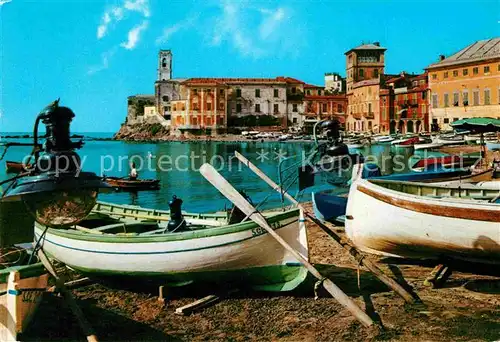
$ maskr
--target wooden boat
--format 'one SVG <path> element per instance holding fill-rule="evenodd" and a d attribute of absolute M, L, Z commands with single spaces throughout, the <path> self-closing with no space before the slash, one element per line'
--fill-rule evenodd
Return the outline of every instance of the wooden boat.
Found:
<path fill-rule="evenodd" d="M 154 190 L 159 189 L 160 185 L 159 182 L 161 181 L 154 179 L 141 179 L 133 180 L 126 178 L 110 177 L 106 177 L 105 180 L 111 186 L 121 190 Z"/>
<path fill-rule="evenodd" d="M 391 141 L 391 145 L 402 148 L 412 148 L 414 145 L 419 143 L 419 137 L 415 136 L 415 137 L 404 138 L 402 139 L 396 140 L 392 142 Z"/>
<path fill-rule="evenodd" d="M 30 323 L 30 321 L 40 302 L 42 294 L 47 290 L 48 282 L 48 274 L 41 263 L 37 263 L 30 265 L 8 267 L 0 271 L 0 341 L 17 341 L 19 334 L 25 332 Z"/>
<path fill-rule="evenodd" d="M 344 142 L 350 150 L 351 149 L 359 149 L 364 147 L 365 145 L 365 141 L 361 139 L 351 139 L 344 141 Z"/>
<path fill-rule="evenodd" d="M 149 215 L 142 215 L 146 209 L 133 208 L 142 214 L 134 218 L 128 206 L 101 204 L 91 216 L 73 229 L 62 230 L 49 228 L 46 234 L 44 245 L 45 252 L 74 269 L 91 277 L 135 279 L 141 281 L 159 281 L 170 286 L 181 286 L 195 282 L 212 283 L 233 283 L 240 286 L 249 286 L 256 289 L 271 291 L 285 291 L 293 289 L 306 279 L 307 272 L 298 261 L 271 236 L 251 220 L 232 224 L 226 213 L 206 215 L 202 214 L 187 214 L 183 216 L 187 224 L 185 230 L 177 232 L 168 232 L 165 213 L 149 210 Z M 283 212 L 267 213 L 267 220 L 280 236 L 303 256 L 308 257 L 307 240 L 304 220 L 299 208 Z M 45 228 L 35 223 L 35 235 L 40 236 Z M 112 210 L 112 214 L 104 215 L 105 211 Z"/>
<path fill-rule="evenodd" d="M 424 195 L 430 192 L 432 196 L 437 196 L 442 193 L 441 189 L 445 189 L 446 194 L 454 188 L 461 189 L 463 188 L 468 189 L 470 183 L 485 182 L 490 181 L 493 177 L 494 170 L 492 169 L 478 173 L 472 174 L 470 170 L 458 169 L 460 170 L 435 171 L 394 174 L 383 176 L 368 176 L 364 169 L 362 178 L 373 180 L 374 182 L 381 181 L 385 182 L 387 181 L 399 184 L 405 184 L 414 185 L 418 188 L 426 184 L 427 191 L 422 192 L 419 194 Z M 312 193 L 312 200 L 313 208 L 316 218 L 321 220 L 330 222 L 343 224 L 347 201 L 345 194 L 331 193 L 329 190 L 317 193 Z M 489 187 L 493 189 L 487 195 L 487 199 L 493 198 L 495 193 L 500 190 L 496 186 L 500 187 L 500 182 L 497 182 Z M 484 192 L 478 191 L 481 196 Z M 416 190 L 415 194 L 419 193 Z"/>
<path fill-rule="evenodd" d="M 395 138 L 391 136 L 383 136 L 375 138 L 375 142 L 381 144 L 390 143 L 395 140 Z"/>
<path fill-rule="evenodd" d="M 484 188 L 470 185 L 465 190 L 463 186 L 458 189 L 443 189 L 434 196 L 435 187 L 431 186 L 433 195 L 425 196 L 425 190 L 431 185 L 400 184 L 396 182 L 376 180 L 366 180 L 359 177 L 359 169 L 355 167 L 346 213 L 346 221 L 345 228 L 347 235 L 360 250 L 375 254 L 394 257 L 433 259 L 449 258 L 496 264 L 500 263 L 500 204 L 472 199 L 475 195 L 483 195 L 487 192 Z"/>
<path fill-rule="evenodd" d="M 464 135 L 441 135 L 443 136 L 438 136 L 433 139 L 433 142 L 442 144 L 443 145 L 458 145 L 465 144 L 466 142 Z"/>
<path fill-rule="evenodd" d="M 22 164 L 24 163 L 11 161 L 6 161 L 6 172 L 9 173 L 20 173 L 28 169 L 30 167 L 29 163 L 25 168 L 25 165 Z"/>
<path fill-rule="evenodd" d="M 478 154 L 462 155 L 451 155 L 431 157 L 423 159 L 421 159 L 412 165 L 411 169 L 418 172 L 426 170 L 437 170 L 443 168 L 462 168 L 474 165 L 478 160 L 481 156 Z"/>
<path fill-rule="evenodd" d="M 423 143 L 415 144 L 414 146 L 415 150 L 427 150 L 440 148 L 444 145 L 440 143 L 431 142 L 433 143 Z"/>

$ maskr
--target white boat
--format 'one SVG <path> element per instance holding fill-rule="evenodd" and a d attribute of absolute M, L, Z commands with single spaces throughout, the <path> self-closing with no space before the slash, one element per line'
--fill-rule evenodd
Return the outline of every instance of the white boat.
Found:
<path fill-rule="evenodd" d="M 39 304 L 43 293 L 47 290 L 48 280 L 48 274 L 41 263 L 34 263 L 36 264 L 21 266 L 13 266 L 0 271 L 0 341 L 17 341 L 19 334 L 25 332 L 30 323 L 31 319 Z"/>
<path fill-rule="evenodd" d="M 391 136 L 380 136 L 382 137 L 378 137 L 375 139 L 376 143 L 384 144 L 385 143 L 390 143 L 395 140 L 395 138 Z"/>
<path fill-rule="evenodd" d="M 187 225 L 183 231 L 175 232 L 167 232 L 167 224 L 153 221 L 157 219 L 168 217 L 167 212 L 154 211 L 152 215 L 144 215 L 145 209 L 138 208 L 139 214 L 134 214 L 133 208 L 118 205 L 104 204 L 107 213 L 105 216 L 102 205 L 88 220 L 82 222 L 74 229 L 48 229 L 43 243 L 44 251 L 57 260 L 82 273 L 94 277 L 110 277 L 153 281 L 157 280 L 170 286 L 179 286 L 195 282 L 214 283 L 224 283 L 233 282 L 261 290 L 276 291 L 285 291 L 293 289 L 305 279 L 307 272 L 298 261 L 269 234 L 252 221 L 230 224 L 227 214 L 183 214 Z M 266 214 L 269 223 L 283 239 L 303 256 L 308 257 L 307 239 L 304 219 L 299 209 Z M 35 223 L 35 234 L 38 238 L 45 228 Z M 137 221 L 138 217 L 146 222 Z"/>
<path fill-rule="evenodd" d="M 356 166 L 353 172 L 353 181 L 350 189 L 346 212 L 346 233 L 356 246 L 363 251 L 379 255 L 395 257 L 437 259 L 444 257 L 478 262 L 500 264 L 500 204 L 471 199 L 440 197 L 436 198 L 409 193 L 403 188 L 392 188 L 387 181 L 373 181 L 362 179 L 360 169 Z"/>
<path fill-rule="evenodd" d="M 291 138 L 291 135 L 289 134 L 284 134 L 278 137 L 279 142 L 280 141 L 285 141 Z"/>
<path fill-rule="evenodd" d="M 443 145 L 451 145 L 464 144 L 466 141 L 464 137 L 464 135 L 443 135 L 445 136 L 440 136 L 434 137 L 433 142 L 442 144 Z"/>
<path fill-rule="evenodd" d="M 443 144 L 439 143 L 437 143 L 433 142 L 434 143 L 415 144 L 414 146 L 415 150 L 422 150 L 431 149 L 435 149 L 439 148 L 443 146 Z"/>

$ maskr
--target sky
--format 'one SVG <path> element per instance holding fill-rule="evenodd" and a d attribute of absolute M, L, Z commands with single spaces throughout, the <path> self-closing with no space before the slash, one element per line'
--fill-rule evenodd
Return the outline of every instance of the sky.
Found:
<path fill-rule="evenodd" d="M 382 0 L 378 1 L 295 0 L 290 1 L 210 0 L 108 0 L 70 1 L 54 0 L 0 0 L 0 132 L 31 131 L 35 117 L 44 106 L 60 97 L 62 105 L 72 108 L 76 115 L 72 125 L 73 132 L 115 132 L 126 117 L 127 96 L 138 94 L 153 94 L 157 71 L 158 49 L 171 49 L 173 54 L 173 76 L 178 78 L 197 77 L 265 77 L 288 76 L 322 86 L 325 72 L 339 72 L 345 76 L 345 51 L 364 43 L 379 41 L 386 49 L 386 73 L 421 72 L 442 54 L 447 56 L 478 40 L 500 36 L 500 0 L 444 1 L 433 0 L 409 1 Z"/>

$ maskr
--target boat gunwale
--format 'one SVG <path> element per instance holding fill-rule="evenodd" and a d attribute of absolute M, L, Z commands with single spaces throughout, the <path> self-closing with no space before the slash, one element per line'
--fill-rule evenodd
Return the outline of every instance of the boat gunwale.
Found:
<path fill-rule="evenodd" d="M 250 220 L 243 222 L 237 223 L 225 226 L 219 226 L 203 229 L 191 231 L 176 232 L 154 235 L 128 235 L 102 234 L 96 233 L 94 234 L 73 229 L 60 229 L 48 228 L 48 232 L 53 235 L 64 238 L 83 241 L 113 243 L 156 243 L 189 240 L 212 237 L 240 232 L 253 229 L 259 226 L 254 222 Z M 279 212 L 266 218 L 270 224 L 276 223 L 296 216 L 298 221 L 300 218 L 300 209 L 295 208 L 284 212 Z M 43 231 L 44 227 L 35 222 L 35 228 Z"/>

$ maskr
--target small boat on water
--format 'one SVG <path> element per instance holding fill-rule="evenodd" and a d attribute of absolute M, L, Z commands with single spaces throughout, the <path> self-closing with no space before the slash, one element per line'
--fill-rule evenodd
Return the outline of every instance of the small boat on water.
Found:
<path fill-rule="evenodd" d="M 444 135 L 438 136 L 433 139 L 433 142 L 442 144 L 443 145 L 458 145 L 465 144 L 466 142 L 464 135 L 456 134 L 453 134 L 449 135 Z"/>
<path fill-rule="evenodd" d="M 471 185 L 466 185 L 453 189 L 443 187 L 439 192 L 434 185 L 361 179 L 359 169 L 355 168 L 346 213 L 345 231 L 354 244 L 363 251 L 384 256 L 412 258 L 434 259 L 447 258 L 495 264 L 500 264 L 500 203 L 488 203 L 485 198 L 497 195 L 500 191 Z M 430 189 L 427 194 L 425 189 Z M 475 196 L 482 199 L 474 199 Z"/>
<path fill-rule="evenodd" d="M 473 153 L 466 155 L 454 155 L 438 156 L 421 159 L 414 163 L 410 168 L 414 171 L 420 172 L 426 170 L 437 170 L 443 168 L 463 168 L 471 166 L 475 164 L 480 158 L 480 153 Z"/>
<path fill-rule="evenodd" d="M 10 161 L 6 161 L 6 172 L 9 173 L 20 173 L 29 169 L 30 165 L 24 165 L 23 163 L 19 162 Z"/>
<path fill-rule="evenodd" d="M 419 143 L 414 145 L 415 150 L 430 150 L 439 148 L 443 146 L 443 144 L 439 143 L 431 142 L 433 143 Z"/>
<path fill-rule="evenodd" d="M 140 179 L 132 180 L 128 178 L 110 177 L 106 177 L 105 180 L 108 184 L 117 189 L 122 190 L 156 190 L 160 188 L 160 181 L 155 179 Z"/>
<path fill-rule="evenodd" d="M 350 150 L 351 149 L 359 149 L 364 147 L 366 143 L 364 139 L 348 139 L 350 140 L 345 140 L 344 142 Z"/>
<path fill-rule="evenodd" d="M 80 272 L 94 278 L 115 278 L 144 281 L 158 281 L 171 286 L 181 286 L 196 282 L 225 284 L 229 283 L 269 291 L 287 291 L 293 289 L 306 279 L 307 271 L 287 250 L 262 228 L 252 221 L 240 222 L 245 215 L 234 222 L 234 216 L 226 213 L 214 214 L 193 214 L 183 213 L 184 224 L 180 230 L 169 230 L 169 212 L 137 207 L 98 203 L 90 216 L 73 229 L 47 229 L 43 249 L 54 258 Z M 307 239 L 304 218 L 299 208 L 286 211 L 265 213 L 268 222 L 281 237 L 304 257 L 308 257 Z M 39 237 L 46 228 L 35 223 L 35 236 Z"/>
<path fill-rule="evenodd" d="M 392 145 L 396 147 L 405 148 L 413 148 L 415 144 L 418 144 L 420 140 L 418 136 L 413 136 L 415 137 L 404 138 L 397 140 L 392 141 L 391 144 Z"/>

